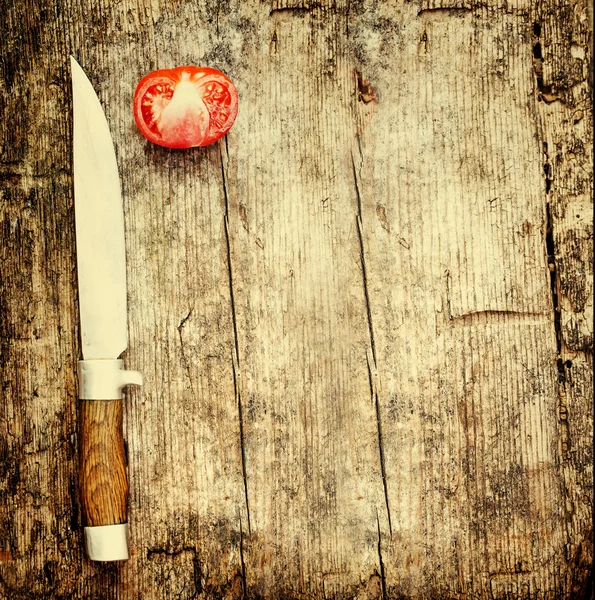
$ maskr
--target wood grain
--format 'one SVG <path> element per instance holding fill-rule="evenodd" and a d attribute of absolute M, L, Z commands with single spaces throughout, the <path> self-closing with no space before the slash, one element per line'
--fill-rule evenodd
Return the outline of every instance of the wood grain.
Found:
<path fill-rule="evenodd" d="M 122 428 L 122 400 L 85 400 L 80 403 L 79 440 L 80 463 L 79 478 L 81 504 L 84 525 L 89 527 L 125 523 L 127 518 L 128 483 L 126 472 L 126 461 Z"/>
<path fill-rule="evenodd" d="M 592 15 L 585 0 L 497 0 L 275 1 L 47 0 L 6 1 L 0 25 L 0 111 L 11 118 L 0 120 L 0 598 L 238 599 L 579 600 L 589 592 L 593 547 L 593 364 L 592 75 Z M 128 462 L 131 559 L 123 566 L 93 564 L 84 557 L 81 508 L 77 498 L 77 450 L 86 446 L 77 424 L 76 365 L 79 354 L 71 158 L 70 53 L 83 65 L 100 97 L 112 131 L 121 175 L 126 225 L 129 322 L 128 366 L 144 373 L 145 386 L 127 392 L 122 415 Z M 226 139 L 211 147 L 178 152 L 150 145 L 136 130 L 131 111 L 134 86 L 148 70 L 201 63 L 229 74 L 241 94 L 238 118 Z"/>

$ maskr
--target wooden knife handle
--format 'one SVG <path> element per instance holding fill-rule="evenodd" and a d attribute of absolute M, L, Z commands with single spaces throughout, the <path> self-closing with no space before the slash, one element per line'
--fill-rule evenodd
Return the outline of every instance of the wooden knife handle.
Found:
<path fill-rule="evenodd" d="M 127 514 L 128 486 L 122 426 L 122 391 L 125 386 L 142 384 L 143 378 L 140 372 L 123 369 L 123 359 L 87 359 L 78 362 L 79 396 L 81 400 L 79 411 L 80 418 L 79 431 L 80 470 L 79 475 L 81 505 L 85 525 L 84 532 L 87 554 L 90 559 L 96 561 L 120 561 L 129 559 Z"/>
<path fill-rule="evenodd" d="M 85 527 L 91 527 L 126 523 L 127 518 L 128 486 L 122 424 L 122 399 L 114 400 L 81 400 L 80 405 L 80 427 L 79 431 L 80 447 L 80 494 Z"/>

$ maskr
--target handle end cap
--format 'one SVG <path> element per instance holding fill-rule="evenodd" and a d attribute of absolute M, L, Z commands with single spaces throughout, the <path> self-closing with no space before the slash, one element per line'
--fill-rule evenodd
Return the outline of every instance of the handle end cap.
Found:
<path fill-rule="evenodd" d="M 84 527 L 86 549 L 90 559 L 96 561 L 117 561 L 129 559 L 128 546 L 128 523 L 120 524 L 88 527 Z"/>

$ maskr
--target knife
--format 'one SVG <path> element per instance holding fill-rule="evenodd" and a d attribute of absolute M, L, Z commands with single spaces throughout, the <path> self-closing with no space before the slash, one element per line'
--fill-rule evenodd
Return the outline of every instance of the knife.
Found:
<path fill-rule="evenodd" d="M 79 483 L 86 550 L 91 561 L 128 560 L 128 530 L 127 517 L 128 485 L 122 425 L 122 389 L 128 384 L 142 384 L 142 375 L 136 371 L 125 370 L 120 356 L 128 346 L 124 220 L 119 176 L 114 148 L 106 118 L 92 85 L 79 64 L 71 57 L 74 131 L 73 135 L 74 191 L 76 242 L 82 360 L 78 361 L 79 406 Z"/>

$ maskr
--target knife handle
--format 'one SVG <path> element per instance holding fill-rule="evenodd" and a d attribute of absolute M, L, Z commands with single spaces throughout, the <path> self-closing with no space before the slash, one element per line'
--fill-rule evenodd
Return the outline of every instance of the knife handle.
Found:
<path fill-rule="evenodd" d="M 86 527 L 85 534 L 88 539 L 89 533 L 88 528 L 100 528 L 90 534 L 102 534 L 120 532 L 120 539 L 125 532 L 121 527 L 108 531 L 105 526 L 120 525 L 125 524 L 127 519 L 128 485 L 122 426 L 122 399 L 114 400 L 85 400 L 80 403 L 80 496 L 84 522 Z M 127 559 L 127 553 L 120 550 L 117 554 L 123 559 Z M 125 538 L 117 544 L 120 548 L 123 541 L 126 546 Z M 108 544 L 113 548 L 115 539 Z"/>
<path fill-rule="evenodd" d="M 85 541 L 89 558 L 98 561 L 128 560 L 127 523 L 128 484 L 123 434 L 123 412 L 122 389 L 125 384 L 141 384 L 142 378 L 139 372 L 122 370 L 122 360 L 88 360 L 79 362 L 79 394 L 81 398 L 80 409 L 79 450 L 80 454 L 79 475 L 80 497 L 85 529 Z"/>

